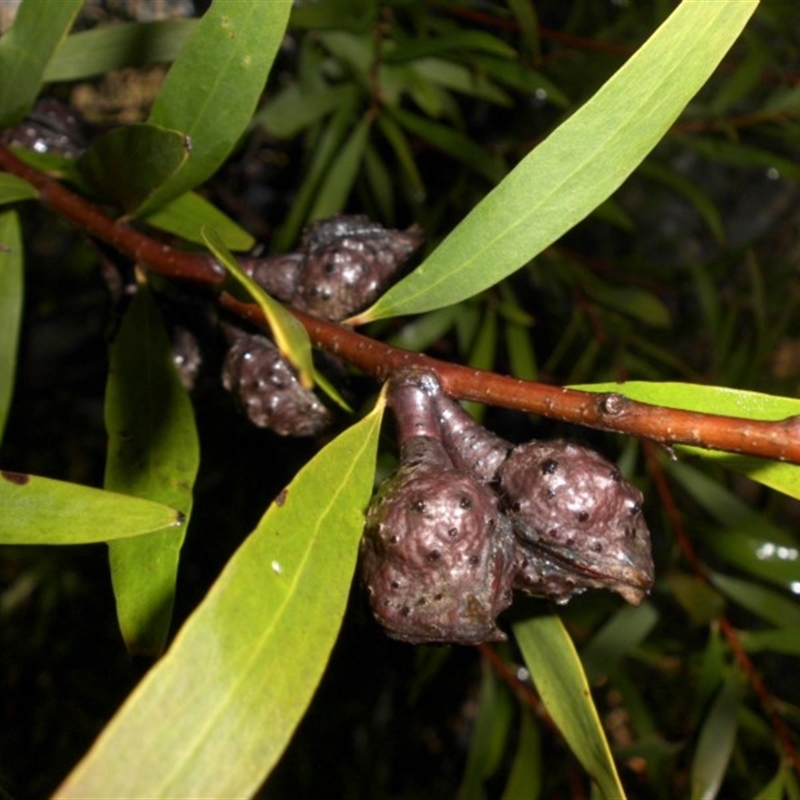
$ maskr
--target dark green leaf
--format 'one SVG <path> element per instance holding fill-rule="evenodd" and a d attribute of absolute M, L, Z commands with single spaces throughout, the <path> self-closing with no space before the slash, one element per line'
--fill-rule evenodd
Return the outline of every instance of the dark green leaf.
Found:
<path fill-rule="evenodd" d="M 669 587 L 675 599 L 684 609 L 693 623 L 699 626 L 706 626 L 716 619 L 725 611 L 725 600 L 716 590 L 700 577 L 672 571 L 667 578 Z"/>
<path fill-rule="evenodd" d="M 728 766 L 737 732 L 737 714 L 741 699 L 741 690 L 737 679 L 733 677 L 727 680 L 718 694 L 703 724 L 692 763 L 690 796 L 699 800 L 713 800 L 717 795 Z"/>
<path fill-rule="evenodd" d="M 146 287 L 141 285 L 127 310 L 118 334 L 111 347 L 109 375 L 106 389 L 105 412 L 108 446 L 104 484 L 106 489 L 165 504 L 180 510 L 188 523 L 192 505 L 192 491 L 199 464 L 199 445 L 191 403 L 174 367 L 171 346 L 158 311 Z M 160 654 L 165 644 L 170 625 L 180 551 L 185 533 L 185 524 L 180 529 L 109 543 L 109 554 L 112 579 L 120 628 L 129 651 L 136 654 L 152 656 Z"/>
<path fill-rule="evenodd" d="M 191 145 L 187 137 L 177 130 L 169 130 L 146 122 L 118 127 L 97 138 L 80 158 L 77 165 L 79 174 L 100 198 L 127 213 L 133 213 L 152 196 L 154 192 L 182 168 L 189 156 Z"/>
<path fill-rule="evenodd" d="M 792 626 L 800 629 L 800 601 L 791 597 L 797 597 L 797 593 L 793 592 L 791 596 L 774 591 L 758 584 L 728 575 L 716 572 L 710 572 L 709 577 L 712 583 L 731 600 L 766 621 L 778 626 Z"/>
<path fill-rule="evenodd" d="M 531 618 L 513 625 L 514 633 L 538 692 L 550 715 L 574 753 L 598 787 L 603 797 L 624 799 L 625 795 L 579 658 L 573 644 L 560 619 L 556 614 Z"/>
<path fill-rule="evenodd" d="M 13 211 L 0 212 L 0 443 L 2 440 L 12 400 L 15 383 L 17 356 L 23 307 L 24 277 L 24 260 L 21 233 L 17 214 Z"/>
<path fill-rule="evenodd" d="M 431 82 L 435 85 L 470 96 L 482 99 L 497 105 L 508 107 L 513 104 L 511 97 L 484 74 L 477 70 L 472 70 L 465 66 L 445 59 L 429 57 L 413 61 L 409 66 L 415 72 L 418 77 Z"/>
<path fill-rule="evenodd" d="M 73 34 L 63 40 L 46 68 L 44 75 L 45 82 L 73 81 L 82 80 L 124 67 L 139 67 L 158 62 L 171 62 L 175 58 L 199 22 L 192 19 L 170 19 L 143 23 L 136 22 L 108 25 Z"/>
<path fill-rule="evenodd" d="M 306 172 L 304 180 L 295 198 L 287 219 L 276 237 L 275 247 L 278 252 L 284 252 L 290 249 L 298 237 L 301 229 L 308 219 L 308 215 L 320 185 L 328 171 L 351 128 L 355 112 L 355 106 L 344 105 L 332 116 L 316 145 L 311 163 Z"/>
<path fill-rule="evenodd" d="M 543 776 L 542 769 L 540 734 L 535 720 L 529 709 L 523 705 L 520 714 L 520 726 L 517 747 L 508 780 L 504 789 L 502 800 L 536 800 L 540 795 Z"/>
<path fill-rule="evenodd" d="M 263 2 L 259 0 L 216 0 L 202 18 L 171 68 L 151 111 L 149 123 L 185 133 L 191 141 L 191 153 L 184 167 L 148 201 L 140 213 L 147 214 L 207 180 L 223 163 L 249 124 L 285 31 L 292 5 L 290 0 Z"/>
<path fill-rule="evenodd" d="M 0 545 L 65 545 L 94 543 L 139 536 L 167 529 L 177 531 L 184 526 L 183 515 L 178 511 L 161 504 L 104 490 L 56 480 L 8 471 L 0 471 L 0 507 L 4 508 L 0 527 Z"/>
<path fill-rule="evenodd" d="M 25 116 L 33 105 L 42 85 L 45 69 L 57 47 L 68 31 L 82 4 L 82 0 L 24 0 L 18 9 L 12 26 L 0 39 L 0 127 L 4 127 L 19 121 Z"/>
<path fill-rule="evenodd" d="M 618 663 L 632 652 L 655 627 L 659 616 L 655 608 L 650 603 L 646 602 L 639 607 L 625 606 L 607 622 L 602 627 L 582 650 L 581 659 L 588 679 L 592 684 L 614 671 Z"/>
<path fill-rule="evenodd" d="M 363 513 L 372 492 L 375 458 L 383 408 L 382 399 L 375 411 L 331 442 L 297 475 L 228 564 L 210 592 L 179 633 L 172 647 L 139 685 L 87 755 L 55 794 L 61 798 L 155 797 L 251 797 L 282 754 L 309 703 L 329 659 L 347 603 L 363 524 Z"/>
<path fill-rule="evenodd" d="M 9 173 L 2 172 L 0 175 L 0 205 L 18 202 L 19 200 L 36 199 L 39 195 L 38 190 L 26 181 L 16 176 Z"/>
<path fill-rule="evenodd" d="M 464 300 L 509 275 L 570 229 L 616 189 L 653 148 L 725 54 L 758 4 L 754 1 L 684 2 L 598 93 L 537 147 L 494 189 L 412 274 L 384 294 L 375 305 L 352 320 L 360 323 L 386 316 L 421 312 Z"/>
<path fill-rule="evenodd" d="M 255 116 L 254 123 L 263 125 L 270 134 L 279 138 L 293 138 L 307 128 L 345 105 L 355 106 L 357 99 L 357 90 L 355 86 L 348 84 L 336 86 L 306 87 L 298 83 L 293 83 L 271 98 Z"/>
<path fill-rule="evenodd" d="M 516 58 L 516 51 L 504 41 L 484 31 L 472 30 L 459 30 L 425 40 L 407 41 L 387 51 L 385 57 L 386 63 L 391 63 L 414 60 L 428 56 L 434 56 L 472 52 L 481 52 L 512 59 Z"/>
<path fill-rule="evenodd" d="M 227 247 L 234 252 L 243 252 L 251 249 L 255 243 L 253 236 L 204 198 L 194 192 L 188 192 L 145 217 L 143 221 L 150 225 L 174 234 L 188 241 L 202 243 L 202 227 L 214 228 Z"/>
<path fill-rule="evenodd" d="M 781 626 L 783 627 L 771 630 L 743 631 L 738 634 L 740 644 L 747 652 L 759 652 L 766 651 L 794 656 L 800 656 L 800 627 Z"/>
<path fill-rule="evenodd" d="M 511 698 L 499 683 L 490 666 L 484 661 L 482 685 L 479 704 L 472 734 L 469 753 L 458 795 L 459 800 L 477 800 L 484 795 L 484 782 L 493 775 L 500 765 L 508 737 L 512 714 Z"/>
<path fill-rule="evenodd" d="M 400 125 L 413 135 L 427 141 L 438 149 L 469 167 L 492 183 L 496 183 L 505 174 L 505 167 L 502 160 L 451 127 L 434 122 L 400 108 L 391 109 L 391 114 Z"/>
<path fill-rule="evenodd" d="M 358 123 L 331 164 L 318 189 L 315 199 L 308 216 L 308 221 L 326 218 L 342 211 L 353 188 L 364 153 L 371 124 L 370 119 L 365 116 Z"/>

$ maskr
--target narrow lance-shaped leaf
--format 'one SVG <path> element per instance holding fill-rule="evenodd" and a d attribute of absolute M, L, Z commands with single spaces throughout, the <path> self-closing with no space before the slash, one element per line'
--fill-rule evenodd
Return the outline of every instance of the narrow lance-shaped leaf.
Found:
<path fill-rule="evenodd" d="M 591 696 L 591 692 L 575 648 L 559 617 L 553 614 L 526 619 L 513 625 L 514 634 L 538 692 L 550 715 L 570 747 L 599 789 L 602 797 L 624 799 L 625 795 L 601 724 Z"/>
<path fill-rule="evenodd" d="M 181 512 L 162 504 L 82 485 L 26 474 L 3 470 L 0 474 L 0 508 L 4 509 L 0 523 L 0 545 L 67 545 L 93 543 L 128 537 L 135 537 L 167 529 L 178 529 L 183 526 L 184 518 Z"/>
<path fill-rule="evenodd" d="M 737 718 L 739 706 L 741 702 L 741 688 L 737 675 L 732 675 L 722 686 L 710 709 L 702 728 L 694 755 L 691 771 L 691 789 L 690 796 L 699 800 L 712 800 L 717 796 L 728 766 L 732 753 L 737 731 Z"/>
<path fill-rule="evenodd" d="M 123 126 L 111 130 L 96 139 L 80 158 L 77 165 L 79 173 L 89 185 L 101 198 L 127 213 L 133 212 L 153 194 L 157 189 L 179 171 L 189 157 L 190 142 L 184 134 L 155 125 L 144 123 Z"/>
<path fill-rule="evenodd" d="M 472 800 L 484 796 L 484 782 L 490 778 L 498 768 L 503 757 L 512 719 L 511 697 L 499 683 L 490 666 L 484 662 L 480 700 L 476 719 L 474 724 L 467 763 L 458 795 L 459 800 Z"/>
<path fill-rule="evenodd" d="M 314 385 L 314 371 L 310 340 L 304 327 L 286 308 L 267 294 L 253 279 L 244 273 L 215 230 L 203 227 L 201 234 L 206 245 L 234 278 L 258 304 L 267 320 L 278 347 L 298 371 L 303 385 L 310 388 Z"/>
<path fill-rule="evenodd" d="M 32 106 L 42 85 L 44 71 L 56 48 L 66 34 L 82 4 L 82 0 L 24 0 L 19 7 L 12 26 L 0 39 L 0 127 L 5 127 L 22 119 Z"/>
<path fill-rule="evenodd" d="M 229 250 L 242 252 L 250 250 L 255 244 L 254 237 L 215 206 L 196 192 L 188 192 L 143 219 L 147 224 L 178 236 L 185 240 L 203 244 L 201 229 L 205 226 L 215 229 Z"/>
<path fill-rule="evenodd" d="M 0 215 L 0 443 L 2 439 L 12 400 L 15 376 L 20 327 L 23 307 L 23 258 L 22 241 L 18 217 L 15 211 L 6 211 Z"/>
<path fill-rule="evenodd" d="M 257 527 L 233 557 L 211 591 L 179 633 L 169 651 L 138 686 L 79 765 L 55 794 L 59 798 L 167 797 L 251 797 L 284 750 L 309 703 L 329 659 L 347 603 L 363 524 L 363 513 L 372 491 L 377 445 L 384 402 L 382 398 L 372 413 L 332 441 L 305 467 L 273 503 Z"/>
<path fill-rule="evenodd" d="M 45 69 L 44 78 L 45 82 L 78 81 L 126 67 L 138 67 L 157 62 L 170 62 L 175 58 L 198 23 L 196 19 L 168 19 L 144 23 L 135 22 L 107 25 L 73 34 L 63 40 Z"/>
<path fill-rule="evenodd" d="M 152 108 L 148 122 L 185 133 L 191 140 L 191 154 L 183 168 L 156 192 L 140 210 L 142 214 L 150 213 L 170 200 L 199 185 L 216 172 L 247 128 L 262 92 L 273 61 L 284 35 L 292 5 L 291 0 L 216 0 L 202 18 L 171 68 Z"/>
<path fill-rule="evenodd" d="M 109 376 L 106 389 L 105 416 L 108 439 L 105 485 L 107 489 L 163 503 L 180 510 L 188 522 L 192 504 L 192 489 L 199 465 L 199 445 L 191 403 L 174 367 L 170 344 L 158 311 L 146 286 L 141 285 L 127 310 L 118 335 L 111 348 Z M 180 553 L 186 525 L 178 529 L 109 543 L 110 567 L 120 629 L 129 651 L 142 655 L 157 655 L 163 650 L 170 625 Z"/>
<path fill-rule="evenodd" d="M 363 117 L 340 150 L 320 186 L 308 217 L 309 221 L 325 218 L 342 211 L 353 188 L 364 153 L 371 124 L 369 117 Z"/>
<path fill-rule="evenodd" d="M 32 199 L 37 198 L 39 194 L 38 190 L 26 181 L 16 176 L 9 173 L 0 173 L 0 205 L 17 202 L 21 200 Z"/>
<path fill-rule="evenodd" d="M 419 312 L 458 302 L 494 284 L 526 263 L 587 215 L 614 192 L 657 143 L 724 56 L 757 6 L 757 0 L 704 2 L 700 0 L 685 0 L 625 65 L 590 100 L 527 156 L 467 217 L 414 272 L 384 295 L 370 308 L 353 319 L 356 324 L 393 315 Z"/>
<path fill-rule="evenodd" d="M 517 744 L 517 748 L 506 785 L 503 792 L 502 800 L 518 800 L 522 798 L 529 798 L 535 800 L 540 796 L 542 780 L 542 765 L 540 735 L 532 713 L 527 707 L 523 706 L 520 710 L 520 726 Z"/>

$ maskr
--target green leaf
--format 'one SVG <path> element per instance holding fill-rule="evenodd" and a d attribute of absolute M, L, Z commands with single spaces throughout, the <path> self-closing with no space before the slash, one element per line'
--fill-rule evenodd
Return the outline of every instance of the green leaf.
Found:
<path fill-rule="evenodd" d="M 653 35 L 595 95 L 534 150 L 469 214 L 416 271 L 391 289 L 353 321 L 361 323 L 381 317 L 420 312 L 462 301 L 511 274 L 571 228 L 614 192 L 664 134 L 723 57 L 757 6 L 756 0 L 708 2 L 685 0 Z"/>
<path fill-rule="evenodd" d="M 388 50 L 385 56 L 385 62 L 390 63 L 414 60 L 429 56 L 437 56 L 449 53 L 453 53 L 457 55 L 471 51 L 491 54 L 510 59 L 517 58 L 515 49 L 502 40 L 483 31 L 473 30 L 457 30 L 428 39 L 406 41 L 392 49 Z"/>
<path fill-rule="evenodd" d="M 759 652 L 766 651 L 794 656 L 800 655 L 800 627 L 788 626 L 782 626 L 781 628 L 769 630 L 749 631 L 742 631 L 738 633 L 740 645 L 748 652 Z"/>
<path fill-rule="evenodd" d="M 614 671 L 621 660 L 628 656 L 654 628 L 659 618 L 658 612 L 648 601 L 637 607 L 623 606 L 592 638 L 580 654 L 588 680 L 593 683 Z"/>
<path fill-rule="evenodd" d="M 506 170 L 501 159 L 487 152 L 485 148 L 477 144 L 471 139 L 450 126 L 437 123 L 399 107 L 388 111 L 402 127 L 412 134 L 428 142 L 438 149 L 461 162 L 494 184 L 501 179 Z"/>
<path fill-rule="evenodd" d="M 174 367 L 170 342 L 147 286 L 140 286 L 125 314 L 118 334 L 112 345 L 105 401 L 105 417 L 108 445 L 104 484 L 106 489 L 162 503 L 181 511 L 188 523 L 192 505 L 192 491 L 199 465 L 199 444 L 191 403 Z M 185 525 L 179 529 L 109 543 L 111 574 L 120 629 L 129 652 L 139 655 L 156 656 L 163 650 L 170 626 L 180 552 L 185 533 Z"/>
<path fill-rule="evenodd" d="M 758 420 L 779 420 L 800 414 L 800 399 L 729 388 L 673 382 L 658 382 L 630 381 L 632 382 L 577 385 L 573 387 L 584 391 L 617 392 L 638 401 L 674 408 Z M 710 461 L 745 475 L 757 482 L 800 500 L 800 466 L 752 457 L 686 446 L 677 446 L 676 450 Z"/>
<path fill-rule="evenodd" d="M 345 105 L 354 106 L 357 100 L 357 88 L 353 85 L 348 84 L 333 86 L 328 85 L 307 87 L 298 83 L 293 83 L 270 99 L 254 118 L 254 123 L 263 125 L 270 134 L 276 137 L 289 139 L 298 135 L 304 130 Z"/>
<path fill-rule="evenodd" d="M 179 236 L 185 240 L 202 244 L 202 230 L 204 226 L 215 229 L 227 247 L 234 252 L 248 251 L 255 245 L 254 237 L 202 196 L 194 192 L 187 192 L 144 218 L 143 221 L 152 226 Z"/>
<path fill-rule="evenodd" d="M 536 800 L 540 796 L 542 781 L 542 770 L 541 747 L 539 731 L 535 719 L 527 707 L 522 706 L 520 712 L 520 724 L 517 747 L 507 783 L 503 791 L 502 800 Z"/>
<path fill-rule="evenodd" d="M 126 67 L 141 67 L 153 63 L 173 61 L 198 24 L 198 19 L 169 19 L 143 23 L 135 22 L 107 25 L 70 35 L 63 40 L 44 71 L 44 82 L 68 82 L 82 80 Z"/>
<path fill-rule="evenodd" d="M 792 597 L 772 590 L 758 584 L 728 575 L 716 572 L 710 572 L 709 577 L 712 583 L 729 598 L 734 602 L 766 621 L 778 626 L 791 626 L 800 629 L 800 602 Z"/>
<path fill-rule="evenodd" d="M 459 800 L 479 800 L 484 794 L 484 782 L 494 774 L 500 765 L 508 737 L 512 714 L 511 698 L 499 683 L 490 665 L 484 661 L 482 673 L 482 684 L 477 714 L 472 734 L 469 753 L 458 795 Z"/>
<path fill-rule="evenodd" d="M 317 142 L 310 165 L 287 218 L 276 238 L 275 245 L 278 252 L 286 252 L 296 240 L 301 229 L 307 220 L 309 212 L 321 184 L 351 127 L 355 111 L 355 105 L 345 104 L 331 118 Z"/>
<path fill-rule="evenodd" d="M 18 9 L 12 26 L 0 39 L 0 127 L 5 127 L 21 120 L 32 107 L 42 85 L 45 69 L 58 45 L 66 34 L 82 4 L 82 0 L 24 0 Z"/>
<path fill-rule="evenodd" d="M 559 617 L 552 615 L 533 617 L 513 625 L 514 634 L 538 692 L 550 715 L 570 747 L 599 789 L 602 797 L 625 799 L 625 793 L 620 781 L 579 657 L 570 638 Z"/>
<path fill-rule="evenodd" d="M 105 201 L 128 213 L 133 213 L 152 196 L 154 192 L 182 168 L 189 156 L 191 144 L 188 138 L 178 130 L 169 130 L 146 122 L 118 127 L 95 139 L 86 152 L 82 154 L 77 163 L 78 172 L 92 190 Z"/>
<path fill-rule="evenodd" d="M 136 536 L 183 526 L 184 518 L 180 512 L 162 504 L 86 486 L 10 471 L 0 471 L 0 507 L 4 508 L 0 527 L 0 545 L 57 545 L 95 543 Z"/>
<path fill-rule="evenodd" d="M 205 244 L 234 278 L 258 304 L 267 320 L 278 347 L 298 371 L 301 383 L 309 389 L 314 386 L 314 368 L 310 340 L 305 329 L 298 319 L 280 303 L 272 298 L 251 278 L 244 273 L 215 230 L 203 227 L 202 234 Z"/>
<path fill-rule="evenodd" d="M 18 215 L 13 211 L 0 212 L 0 443 L 2 440 L 13 397 L 24 293 L 24 258 L 22 240 Z"/>
<path fill-rule="evenodd" d="M 0 172 L 0 205 L 7 204 L 29 199 L 36 199 L 39 195 L 38 190 L 26 181 L 10 173 Z"/>
<path fill-rule="evenodd" d="M 370 119 L 365 116 L 358 123 L 336 156 L 320 185 L 307 220 L 312 221 L 328 217 L 343 210 L 354 185 L 364 153 L 371 124 Z"/>
<path fill-rule="evenodd" d="M 704 580 L 696 575 L 673 571 L 667 577 L 667 584 L 675 600 L 686 612 L 695 626 L 706 626 L 721 616 L 725 609 L 725 601 L 718 591 Z"/>
<path fill-rule="evenodd" d="M 88 753 L 54 796 L 62 798 L 153 797 L 251 797 L 283 752 L 308 705 L 327 664 L 346 606 L 363 525 L 363 513 L 372 491 L 376 452 L 384 403 L 383 398 L 371 414 L 336 438 L 302 469 L 235 554 L 207 596 L 175 638 L 173 645 L 134 691 Z"/>
<path fill-rule="evenodd" d="M 737 714 L 741 699 L 741 690 L 738 681 L 734 675 L 726 681 L 717 695 L 703 724 L 692 764 L 690 797 L 700 800 L 713 800 L 717 795 L 726 771 L 732 753 L 737 731 Z"/>
<path fill-rule="evenodd" d="M 146 215 L 202 183 L 218 170 L 249 124 L 285 31 L 292 5 L 291 0 L 216 0 L 202 18 L 171 68 L 154 104 L 149 119 L 150 123 L 185 133 L 191 139 L 191 153 L 183 168 L 153 195 L 140 211 Z"/>
<path fill-rule="evenodd" d="M 478 70 L 472 70 L 465 66 L 448 60 L 430 57 L 416 60 L 411 63 L 410 67 L 419 78 L 429 81 L 435 85 L 470 96 L 482 99 L 497 105 L 509 107 L 513 104 L 512 98 Z"/>

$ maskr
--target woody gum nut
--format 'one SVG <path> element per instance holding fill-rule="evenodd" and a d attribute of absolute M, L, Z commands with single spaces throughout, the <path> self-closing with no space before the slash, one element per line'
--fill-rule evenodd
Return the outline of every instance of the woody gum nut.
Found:
<path fill-rule="evenodd" d="M 648 530 L 641 511 L 642 494 L 624 479 L 616 467 L 592 450 L 562 441 L 529 443 L 515 448 L 499 471 L 499 488 L 523 553 L 533 557 L 520 574 L 517 586 L 534 592 L 537 580 L 547 582 L 547 572 L 564 571 L 564 581 L 575 581 L 573 590 L 565 583 L 566 596 L 584 587 L 599 587 L 616 591 L 629 602 L 638 604 L 652 587 L 654 571 Z"/>
<path fill-rule="evenodd" d="M 386 480 L 369 508 L 361 548 L 362 573 L 374 615 L 393 638 L 412 643 L 474 643 L 505 638 L 494 622 L 497 615 L 511 604 L 515 543 L 509 524 L 498 513 L 496 496 L 467 473 L 441 467 L 448 460 L 439 443 L 426 438 L 421 446 L 407 448 L 416 451 L 416 458 Z"/>
<path fill-rule="evenodd" d="M 296 294 L 291 304 L 310 314 L 334 321 L 339 321 L 372 304 L 397 276 L 399 269 L 420 246 L 423 238 L 421 229 L 415 225 L 405 231 L 387 229 L 363 216 L 337 216 L 315 223 L 304 232 L 301 248 L 304 257 Z"/>
<path fill-rule="evenodd" d="M 411 370 L 394 375 L 389 384 L 388 395 L 388 403 L 392 410 L 395 418 L 397 438 L 401 446 L 401 461 L 404 460 L 402 449 L 405 442 L 414 437 L 426 437 L 441 441 L 441 431 L 436 412 L 435 399 L 441 395 L 441 388 L 437 378 L 432 373 Z"/>
<path fill-rule="evenodd" d="M 250 276 L 270 295 L 281 302 L 290 303 L 296 292 L 298 287 L 303 259 L 303 255 L 296 253 L 291 253 L 283 255 L 265 258 L 240 259 L 240 263 L 244 272 Z"/>
<path fill-rule="evenodd" d="M 512 447 L 511 443 L 491 432 L 475 421 L 461 405 L 441 392 L 435 398 L 439 422 L 445 447 L 457 468 L 471 471 L 485 483 L 494 480 L 499 467 L 504 463 Z"/>
<path fill-rule="evenodd" d="M 239 332 L 227 354 L 223 366 L 223 383 L 226 389 L 234 393 L 248 417 L 256 426 L 268 428 L 281 435 L 302 436 L 316 435 L 325 429 L 330 422 L 330 413 L 314 393 L 301 385 L 294 371 L 278 349 L 265 337 L 258 335 L 250 335 Z"/>

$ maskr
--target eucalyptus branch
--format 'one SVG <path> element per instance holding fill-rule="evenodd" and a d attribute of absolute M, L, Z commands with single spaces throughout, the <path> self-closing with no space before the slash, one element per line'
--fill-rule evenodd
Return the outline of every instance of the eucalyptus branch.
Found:
<path fill-rule="evenodd" d="M 315 346 L 338 355 L 380 382 L 400 368 L 414 366 L 436 372 L 445 391 L 453 397 L 537 414 L 552 419 L 643 438 L 668 446 L 682 444 L 800 464 L 800 416 L 773 421 L 762 421 L 675 409 L 638 402 L 617 393 L 592 393 L 533 382 L 437 360 L 428 356 L 396 348 L 360 334 L 343 325 L 322 320 L 292 309 L 306 328 Z M 164 245 L 120 220 L 113 220 L 94 203 L 82 198 L 43 172 L 21 161 L 5 146 L 0 143 L 0 167 L 32 184 L 39 192 L 39 201 L 87 232 L 164 277 L 190 282 L 218 292 L 225 281 L 225 273 L 210 255 L 186 252 Z M 222 307 L 266 330 L 268 326 L 258 306 L 241 302 L 223 291 L 217 299 Z"/>

